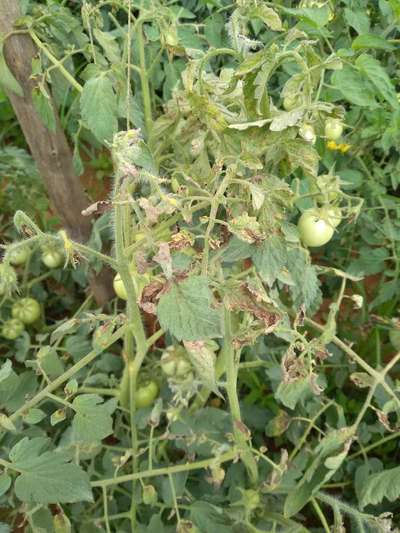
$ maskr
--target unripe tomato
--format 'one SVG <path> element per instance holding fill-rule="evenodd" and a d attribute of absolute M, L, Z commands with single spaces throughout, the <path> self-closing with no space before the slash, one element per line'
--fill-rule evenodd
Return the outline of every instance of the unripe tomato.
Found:
<path fill-rule="evenodd" d="M 394 348 L 398 351 L 400 351 L 400 328 L 394 328 L 389 331 L 389 337 L 390 341 Z"/>
<path fill-rule="evenodd" d="M 177 34 L 175 28 L 171 28 L 164 33 L 165 42 L 168 46 L 172 47 L 176 47 L 179 43 Z"/>
<path fill-rule="evenodd" d="M 72 529 L 71 524 L 68 518 L 64 513 L 56 514 L 53 518 L 53 524 L 54 532 L 57 533 L 71 533 Z"/>
<path fill-rule="evenodd" d="M 21 266 L 25 264 L 29 256 L 30 252 L 30 251 L 29 247 L 25 246 L 21 246 L 11 251 L 9 255 L 8 255 L 10 263 L 15 266 Z"/>
<path fill-rule="evenodd" d="M 127 300 L 127 292 L 124 284 L 119 273 L 117 273 L 113 281 L 113 287 L 115 292 L 118 297 L 124 300 Z"/>
<path fill-rule="evenodd" d="M 150 484 L 148 485 L 144 485 L 143 488 L 143 503 L 146 505 L 153 505 L 158 502 L 158 497 L 157 492 L 154 486 Z"/>
<path fill-rule="evenodd" d="M 312 144 L 316 143 L 316 136 L 315 131 L 312 125 L 308 124 L 303 124 L 299 130 L 299 132 L 300 136 L 306 141 Z"/>
<path fill-rule="evenodd" d="M 159 391 L 158 385 L 154 380 L 150 380 L 138 388 L 136 394 L 136 406 L 139 408 L 147 407 L 153 404 L 154 400 L 157 398 Z"/>
<path fill-rule="evenodd" d="M 324 245 L 333 237 L 334 229 L 326 219 L 322 217 L 320 210 L 310 209 L 302 213 L 298 223 L 298 229 L 302 241 L 305 246 L 316 247 Z"/>
<path fill-rule="evenodd" d="M 63 262 L 64 258 L 63 254 L 60 252 L 56 250 L 47 250 L 42 253 L 41 259 L 45 266 L 49 268 L 57 268 L 61 266 Z"/>
<path fill-rule="evenodd" d="M 20 320 L 24 324 L 28 325 L 33 323 L 37 321 L 41 315 L 41 309 L 40 305 L 38 301 L 32 298 L 23 298 L 13 304 L 12 309 L 12 314 L 13 318 Z"/>
<path fill-rule="evenodd" d="M 288 95 L 284 97 L 283 102 L 283 106 L 286 111 L 290 111 L 302 105 L 302 99 L 301 95 Z"/>
<path fill-rule="evenodd" d="M 0 295 L 4 294 L 11 291 L 16 286 L 17 282 L 17 276 L 15 271 L 12 266 L 5 264 L 0 264 Z"/>
<path fill-rule="evenodd" d="M 326 120 L 325 127 L 325 135 L 327 139 L 335 141 L 339 139 L 341 136 L 343 132 L 343 126 L 342 122 L 338 119 L 335 119 L 331 118 Z"/>
<path fill-rule="evenodd" d="M 24 324 L 20 320 L 16 319 L 11 319 L 4 322 L 2 327 L 1 334 L 3 337 L 9 340 L 15 340 L 21 335 L 24 330 Z"/>
<path fill-rule="evenodd" d="M 173 354 L 166 352 L 162 354 L 161 361 L 160 360 L 162 370 L 167 376 L 171 377 L 175 375 L 176 371 L 177 364 L 176 360 L 173 355 Z"/>
<path fill-rule="evenodd" d="M 172 377 L 182 377 L 188 374 L 191 370 L 191 365 L 189 361 L 184 357 L 185 350 L 182 349 L 182 352 L 178 349 L 182 347 L 177 347 L 176 349 L 168 350 L 168 349 L 163 353 L 160 361 L 162 370 L 167 376 Z"/>

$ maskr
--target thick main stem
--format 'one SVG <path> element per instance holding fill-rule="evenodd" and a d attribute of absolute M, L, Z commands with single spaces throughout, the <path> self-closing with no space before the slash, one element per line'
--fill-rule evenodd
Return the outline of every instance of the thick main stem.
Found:
<path fill-rule="evenodd" d="M 129 242 L 129 235 L 127 235 L 127 221 L 130 215 L 129 202 L 122 201 L 128 197 L 127 182 L 122 180 L 121 176 L 117 176 L 114 199 L 115 207 L 115 245 L 118 270 L 127 293 L 127 305 L 128 327 L 125 335 L 124 348 L 125 369 L 121 385 L 120 398 L 123 402 L 125 397 L 129 398 L 129 415 L 131 432 L 132 460 L 132 472 L 137 471 L 138 440 L 135 417 L 136 411 L 136 398 L 137 380 L 140 369 L 147 351 L 146 335 L 139 307 L 137 303 L 137 296 L 130 269 L 128 258 L 125 251 Z M 136 480 L 132 480 L 131 517 L 131 528 L 133 533 L 136 529 L 136 503 L 135 499 L 136 485 Z M 133 342 L 135 340 L 136 356 Z M 128 386 L 128 394 L 125 393 Z"/>
<path fill-rule="evenodd" d="M 240 451 L 241 457 L 245 465 L 252 484 L 256 484 L 258 477 L 258 473 L 257 464 L 251 451 L 247 441 L 247 437 L 245 433 L 246 429 L 241 421 L 241 417 L 239 401 L 237 393 L 237 384 L 239 361 L 235 357 L 235 352 L 233 347 L 232 324 L 232 318 L 229 310 L 225 307 L 225 333 L 222 351 L 223 358 L 225 362 L 226 374 L 226 389 L 232 418 L 234 439 Z"/>

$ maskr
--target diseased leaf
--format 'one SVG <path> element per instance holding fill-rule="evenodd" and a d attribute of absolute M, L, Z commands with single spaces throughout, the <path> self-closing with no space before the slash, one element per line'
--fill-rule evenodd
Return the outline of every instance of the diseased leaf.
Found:
<path fill-rule="evenodd" d="M 287 157 L 291 166 L 292 170 L 294 170 L 299 167 L 303 169 L 305 173 L 313 176 L 317 175 L 319 160 L 319 156 L 315 148 L 305 141 L 297 139 L 295 140 L 286 142 L 284 146 L 287 154 Z"/>
<path fill-rule="evenodd" d="M 70 456 L 60 452 L 52 451 L 44 451 L 49 443 L 48 439 L 39 437 L 31 439 L 25 437 L 14 446 L 10 453 L 10 458 L 15 468 L 21 471 L 15 482 L 15 494 L 21 501 L 41 504 L 58 503 L 72 503 L 82 501 L 93 501 L 91 489 L 87 474 L 78 466 L 71 462 Z"/>
<path fill-rule="evenodd" d="M 288 112 L 282 112 L 278 115 L 274 117 L 270 125 L 270 131 L 282 131 L 289 127 L 295 126 L 300 120 L 304 114 L 304 110 L 295 110 Z"/>
<path fill-rule="evenodd" d="M 258 18 L 263 21 L 265 25 L 275 31 L 282 31 L 282 22 L 278 14 L 271 8 L 263 4 L 260 4 L 249 10 L 249 14 L 251 17 Z"/>
<path fill-rule="evenodd" d="M 199 379 L 203 384 L 206 387 L 219 396 L 220 396 L 216 380 L 215 369 L 215 365 L 216 355 L 207 345 L 204 341 L 196 341 L 192 342 L 188 341 L 184 341 L 184 345 L 191 361 L 196 370 L 197 375 Z"/>
<path fill-rule="evenodd" d="M 118 119 L 117 121 L 118 111 L 117 98 L 111 81 L 107 76 L 101 75 L 89 79 L 84 85 L 80 101 L 81 111 L 83 120 L 95 136 L 100 142 L 111 141 L 118 128 Z"/>
<path fill-rule="evenodd" d="M 157 310 L 157 314 L 162 328 L 167 330 L 179 340 L 183 340 L 192 341 L 222 336 L 222 315 L 220 311 L 212 306 L 212 302 L 213 296 L 208 284 L 208 278 L 201 276 L 193 276 L 188 278 L 181 283 L 173 283 L 169 289 L 160 298 Z"/>

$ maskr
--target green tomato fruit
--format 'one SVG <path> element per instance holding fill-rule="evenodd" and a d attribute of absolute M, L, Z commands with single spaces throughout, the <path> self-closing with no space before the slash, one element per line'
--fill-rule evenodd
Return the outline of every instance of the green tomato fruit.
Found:
<path fill-rule="evenodd" d="M 4 264 L 0 264 L 0 295 L 3 295 L 12 291 L 16 287 L 17 283 L 17 275 L 13 267 L 9 265 L 2 263 Z"/>
<path fill-rule="evenodd" d="M 192 368 L 191 363 L 187 360 L 186 356 L 187 354 L 185 349 L 181 346 L 170 346 L 162 355 L 160 361 L 161 367 L 163 372 L 169 377 L 181 377 L 185 376 L 190 372 Z"/>
<path fill-rule="evenodd" d="M 342 135 L 343 131 L 343 126 L 342 122 L 338 119 L 335 119 L 331 118 L 326 120 L 325 127 L 325 135 L 327 139 L 335 141 L 339 139 Z"/>
<path fill-rule="evenodd" d="M 148 407 L 153 404 L 154 400 L 158 397 L 159 391 L 158 385 L 154 380 L 150 380 L 138 388 L 136 394 L 136 406 L 139 408 Z"/>
<path fill-rule="evenodd" d="M 400 351 L 400 328 L 394 328 L 389 331 L 389 337 L 390 341 L 394 348 L 398 351 Z"/>
<path fill-rule="evenodd" d="M 310 247 L 316 247 L 321 246 L 330 241 L 334 233 L 334 229 L 324 217 L 323 219 L 320 211 L 313 209 L 309 209 L 302 214 L 298 222 L 298 228 L 301 239 L 304 245 Z"/>
<path fill-rule="evenodd" d="M 119 273 L 117 273 L 113 281 L 113 287 L 115 292 L 118 297 L 124 300 L 127 300 L 127 292 L 124 284 Z"/>
<path fill-rule="evenodd" d="M 12 309 L 12 317 L 19 320 L 24 324 L 28 325 L 34 323 L 40 318 L 41 314 L 41 309 L 40 305 L 38 301 L 32 298 L 23 298 L 13 304 Z"/>
<path fill-rule="evenodd" d="M 315 144 L 316 140 L 316 136 L 315 131 L 312 125 L 308 124 L 305 124 L 300 127 L 299 132 L 300 136 L 307 142 L 312 143 L 310 144 Z"/>
<path fill-rule="evenodd" d="M 10 264 L 14 265 L 15 266 L 21 266 L 25 264 L 30 254 L 30 250 L 29 247 L 25 246 L 21 246 L 11 251 L 9 255 L 8 254 Z"/>
<path fill-rule="evenodd" d="M 1 335 L 5 338 L 9 340 L 14 340 L 18 338 L 22 334 L 24 330 L 24 324 L 20 320 L 16 319 L 11 319 L 4 322 L 1 331 Z"/>
<path fill-rule="evenodd" d="M 41 259 L 45 266 L 51 269 L 60 267 L 63 263 L 64 257 L 62 253 L 56 250 L 47 250 L 42 253 Z"/>
<path fill-rule="evenodd" d="M 158 497 L 157 492 L 154 486 L 150 484 L 146 485 L 144 485 L 142 490 L 143 492 L 143 503 L 146 505 L 153 505 L 158 502 Z"/>
<path fill-rule="evenodd" d="M 71 533 L 72 529 L 71 524 L 68 518 L 64 513 L 61 513 L 53 516 L 53 524 L 54 532 L 57 533 Z"/>
<path fill-rule="evenodd" d="M 283 102 L 283 106 L 286 111 L 290 111 L 296 108 L 301 106 L 303 102 L 302 99 L 301 95 L 288 95 L 284 97 Z"/>

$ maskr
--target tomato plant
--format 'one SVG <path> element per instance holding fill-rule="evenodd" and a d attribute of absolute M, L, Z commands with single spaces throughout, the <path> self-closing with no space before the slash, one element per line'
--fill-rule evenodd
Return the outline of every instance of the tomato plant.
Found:
<path fill-rule="evenodd" d="M 400 518 L 397 454 L 400 418 L 398 327 L 400 256 L 398 52 L 399 14 L 396 2 L 302 0 L 277 2 L 215 0 L 78 2 L 30 0 L 11 4 L 7 14 L 0 1 L 0 27 L 5 36 L 1 54 L 0 118 L 4 148 L 0 148 L 2 261 L 0 265 L 1 366 L 0 371 L 0 531 L 152 532 L 195 531 L 307 533 L 335 531 L 396 532 Z M 29 73 L 21 76 L 21 63 Z M 32 136 L 32 123 L 40 134 Z"/>

